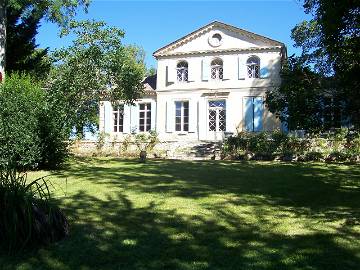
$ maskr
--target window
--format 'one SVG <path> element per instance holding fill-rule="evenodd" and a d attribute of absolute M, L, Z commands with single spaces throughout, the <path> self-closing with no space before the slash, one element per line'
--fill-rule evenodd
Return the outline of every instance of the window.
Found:
<path fill-rule="evenodd" d="M 114 122 L 114 126 L 113 131 L 116 132 L 123 132 L 123 128 L 124 112 L 124 106 L 125 105 L 121 104 L 115 107 L 114 106 L 113 116 Z"/>
<path fill-rule="evenodd" d="M 178 131 L 188 131 L 189 129 L 189 102 L 187 101 L 176 101 L 175 104 L 175 110 L 176 108 L 175 115 L 175 130 Z"/>
<path fill-rule="evenodd" d="M 151 103 L 140 103 L 139 106 L 139 131 L 142 132 L 146 132 L 151 130 Z"/>
<path fill-rule="evenodd" d="M 223 61 L 221 59 L 217 58 L 218 59 L 214 59 L 211 63 L 211 79 L 216 80 L 222 80 L 223 78 Z"/>
<path fill-rule="evenodd" d="M 215 131 L 217 132 L 226 130 L 226 101 L 224 100 L 210 100 L 208 106 L 209 104 L 209 112 L 208 110 L 209 121 L 208 125 L 209 127 L 209 131 Z"/>
<path fill-rule="evenodd" d="M 188 63 L 186 61 L 182 61 L 177 64 L 177 81 L 180 82 L 187 82 L 188 80 Z"/>
<path fill-rule="evenodd" d="M 260 59 L 254 55 L 247 60 L 247 73 L 249 78 L 259 78 L 260 76 Z"/>

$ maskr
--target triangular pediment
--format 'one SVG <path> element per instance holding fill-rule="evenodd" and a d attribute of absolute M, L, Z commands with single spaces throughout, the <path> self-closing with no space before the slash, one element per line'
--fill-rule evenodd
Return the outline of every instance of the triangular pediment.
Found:
<path fill-rule="evenodd" d="M 285 45 L 278 41 L 241 29 L 230 25 L 215 21 L 171 43 L 154 52 L 155 57 L 180 54 L 203 52 L 241 50 L 252 50 L 276 47 L 282 47 Z"/>

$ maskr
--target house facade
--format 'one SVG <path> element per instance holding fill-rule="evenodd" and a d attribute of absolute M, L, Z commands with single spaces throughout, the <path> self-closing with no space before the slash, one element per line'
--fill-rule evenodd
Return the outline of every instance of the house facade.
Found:
<path fill-rule="evenodd" d="M 283 43 L 219 22 L 213 22 L 157 50 L 153 55 L 157 61 L 157 75 L 148 78 L 144 81 L 146 94 L 133 105 L 121 104 L 114 107 L 108 100 L 100 103 L 100 130 L 110 134 L 114 140 L 120 140 L 128 134 L 155 130 L 158 134 L 160 140 L 172 142 L 183 141 L 219 141 L 230 135 L 242 131 L 256 132 L 263 131 L 268 131 L 280 128 L 280 121 L 268 111 L 264 104 L 265 92 L 279 85 L 281 64 L 286 57 L 286 48 Z"/>

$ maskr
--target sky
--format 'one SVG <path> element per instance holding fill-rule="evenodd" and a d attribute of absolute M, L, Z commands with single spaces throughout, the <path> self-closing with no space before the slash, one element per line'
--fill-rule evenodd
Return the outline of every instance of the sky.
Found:
<path fill-rule="evenodd" d="M 183 36 L 215 20 L 223 22 L 285 43 L 288 49 L 288 56 L 300 51 L 293 47 L 293 42 L 290 37 L 292 28 L 298 23 L 306 19 L 310 19 L 310 16 L 305 14 L 299 0 L 254 0 L 250 1 L 236 0 L 227 1 L 203 0 L 192 1 L 164 0 L 159 1 L 143 0 L 92 0 L 88 13 L 80 12 L 75 19 L 81 20 L 90 19 L 106 21 L 109 25 L 121 28 L 125 33 L 124 44 L 135 44 L 143 48 L 146 54 L 145 60 L 147 67 L 156 67 L 156 62 L 152 55 L 154 51 Z M 65 47 L 71 43 L 71 37 L 59 38 L 59 30 L 56 25 L 43 21 L 36 39 L 41 48 L 49 47 L 50 51 L 56 48 Z"/>

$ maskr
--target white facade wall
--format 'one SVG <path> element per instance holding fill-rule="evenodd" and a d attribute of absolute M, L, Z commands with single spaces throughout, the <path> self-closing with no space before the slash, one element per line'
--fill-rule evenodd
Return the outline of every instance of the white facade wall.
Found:
<path fill-rule="evenodd" d="M 143 99 L 136 102 L 152 102 L 153 127 L 157 132 L 161 141 L 182 141 L 221 140 L 225 137 L 225 132 L 209 132 L 209 100 L 226 100 L 226 132 L 235 133 L 245 130 L 245 111 L 250 97 L 264 97 L 267 90 L 279 85 L 280 81 L 279 73 L 284 52 L 282 46 L 276 46 L 267 39 L 255 39 L 245 33 L 246 35 L 226 29 L 213 27 L 210 31 L 199 32 L 192 37 L 185 37 L 182 42 L 178 40 L 173 47 L 162 49 L 165 53 L 161 54 L 154 53 L 157 60 L 157 78 L 156 97 Z M 175 131 L 175 101 L 189 101 L 189 130 L 184 132 Z M 111 131 L 106 125 L 111 119 L 111 115 L 106 113 L 106 108 L 112 105 L 105 101 L 100 108 L 100 130 L 110 133 L 112 137 L 121 140 L 130 130 L 119 134 Z M 262 104 L 261 113 L 261 130 L 272 130 L 280 127 L 279 121 Z M 260 58 L 260 78 L 248 78 L 246 62 L 251 55 Z M 223 60 L 223 80 L 211 80 L 210 75 L 210 63 L 215 57 Z M 177 82 L 176 67 L 180 61 L 186 61 L 188 65 L 188 82 Z M 138 112 L 135 107 L 124 111 L 126 121 L 131 127 Z M 209 39 L 215 33 L 222 35 L 221 46 L 211 46 Z"/>

